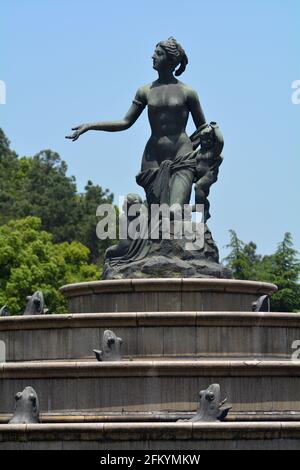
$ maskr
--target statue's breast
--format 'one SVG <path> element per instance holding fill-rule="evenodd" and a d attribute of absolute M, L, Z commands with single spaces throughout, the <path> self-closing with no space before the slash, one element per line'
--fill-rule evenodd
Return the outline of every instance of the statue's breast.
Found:
<path fill-rule="evenodd" d="M 154 109 L 158 111 L 170 110 L 175 108 L 180 109 L 186 105 L 186 98 L 184 93 L 180 87 L 173 85 L 167 85 L 165 86 L 159 87 L 152 89 L 149 94 L 148 101 L 148 106 L 150 109 Z"/>

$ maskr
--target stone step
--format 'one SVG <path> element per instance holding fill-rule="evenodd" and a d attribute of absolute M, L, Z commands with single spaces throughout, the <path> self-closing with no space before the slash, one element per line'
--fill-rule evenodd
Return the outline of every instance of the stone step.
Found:
<path fill-rule="evenodd" d="M 252 311 L 252 302 L 256 301 L 258 297 L 264 294 L 271 295 L 278 289 L 274 284 L 262 282 L 242 280 L 207 278 L 202 279 L 184 278 L 144 279 L 130 279 L 95 281 L 65 285 L 60 290 L 68 300 L 69 307 L 68 311 L 76 313 L 103 312 L 166 311 Z"/>
<path fill-rule="evenodd" d="M 215 358 L 229 357 L 244 358 L 282 358 L 290 359 L 300 339 L 300 313 L 218 312 L 187 311 L 189 312 L 133 312 L 105 313 L 29 316 L 0 317 L 0 343 L 6 347 L 6 361 L 14 362 L 19 361 L 93 358 L 93 349 L 101 349 L 101 341 L 105 329 L 112 329 L 124 342 L 122 347 L 123 357 L 135 359 L 140 357 L 169 358 L 180 356 L 188 358 L 200 357 Z"/>
<path fill-rule="evenodd" d="M 37 450 L 41 449 L 54 450 L 111 450 L 168 450 L 242 450 L 299 450 L 300 444 L 300 423 L 290 422 L 230 423 L 215 422 L 213 423 L 92 423 L 70 424 L 63 423 L 53 424 L 5 425 L 0 425 L 0 450 Z"/>
<path fill-rule="evenodd" d="M 7 363 L 0 365 L 0 382 L 1 390 L 0 413 L 9 413 L 13 410 L 15 393 L 22 390 L 29 385 L 35 389 L 40 399 L 41 413 L 65 413 L 69 410 L 76 410 L 84 414 L 90 411 L 105 412 L 187 412 L 197 410 L 198 392 L 212 383 L 219 383 L 223 396 L 227 396 L 229 402 L 233 407 L 233 412 L 300 412 L 299 392 L 300 388 L 300 361 L 290 361 L 266 360 L 262 361 L 244 360 L 176 360 L 150 360 L 112 362 L 80 361 L 43 361 L 39 362 Z"/>

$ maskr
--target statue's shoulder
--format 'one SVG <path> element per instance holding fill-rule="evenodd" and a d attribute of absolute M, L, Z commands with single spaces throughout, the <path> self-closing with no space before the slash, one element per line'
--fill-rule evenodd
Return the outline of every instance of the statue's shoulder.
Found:
<path fill-rule="evenodd" d="M 145 104 L 149 103 L 148 102 L 149 93 L 153 84 L 154 83 L 151 83 L 144 85 L 139 88 L 136 93 L 135 100 L 137 100 Z"/>
<path fill-rule="evenodd" d="M 189 85 L 178 80 L 178 85 L 180 85 L 185 93 L 187 97 L 191 98 L 191 99 L 199 97 L 198 96 L 198 95 L 195 89 L 194 89 Z"/>

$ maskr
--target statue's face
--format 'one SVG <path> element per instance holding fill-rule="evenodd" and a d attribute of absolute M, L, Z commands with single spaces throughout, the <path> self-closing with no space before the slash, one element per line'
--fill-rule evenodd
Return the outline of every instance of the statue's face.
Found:
<path fill-rule="evenodd" d="M 153 62 L 153 68 L 158 71 L 165 68 L 170 65 L 170 61 L 169 60 L 166 52 L 162 47 L 158 45 L 155 49 L 155 50 L 152 56 Z"/>
<path fill-rule="evenodd" d="M 208 148 L 210 148 L 212 146 L 213 142 L 213 140 L 211 136 L 207 136 L 203 138 L 201 142 L 203 147 Z"/>
<path fill-rule="evenodd" d="M 201 134 L 200 139 L 201 143 L 201 147 L 205 149 L 211 148 L 214 143 L 214 134 L 212 129 L 210 128 L 212 127 L 208 127 L 202 131 Z"/>

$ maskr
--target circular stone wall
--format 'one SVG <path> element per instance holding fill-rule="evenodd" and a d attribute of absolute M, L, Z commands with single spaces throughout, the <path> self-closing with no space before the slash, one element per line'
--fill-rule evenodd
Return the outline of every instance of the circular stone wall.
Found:
<path fill-rule="evenodd" d="M 70 313 L 134 312 L 173 311 L 251 311 L 253 302 L 263 294 L 272 295 L 278 288 L 273 284 L 251 281 L 246 281 L 223 279 L 177 279 L 133 279 L 97 281 L 65 285 L 60 290 L 68 300 Z"/>

